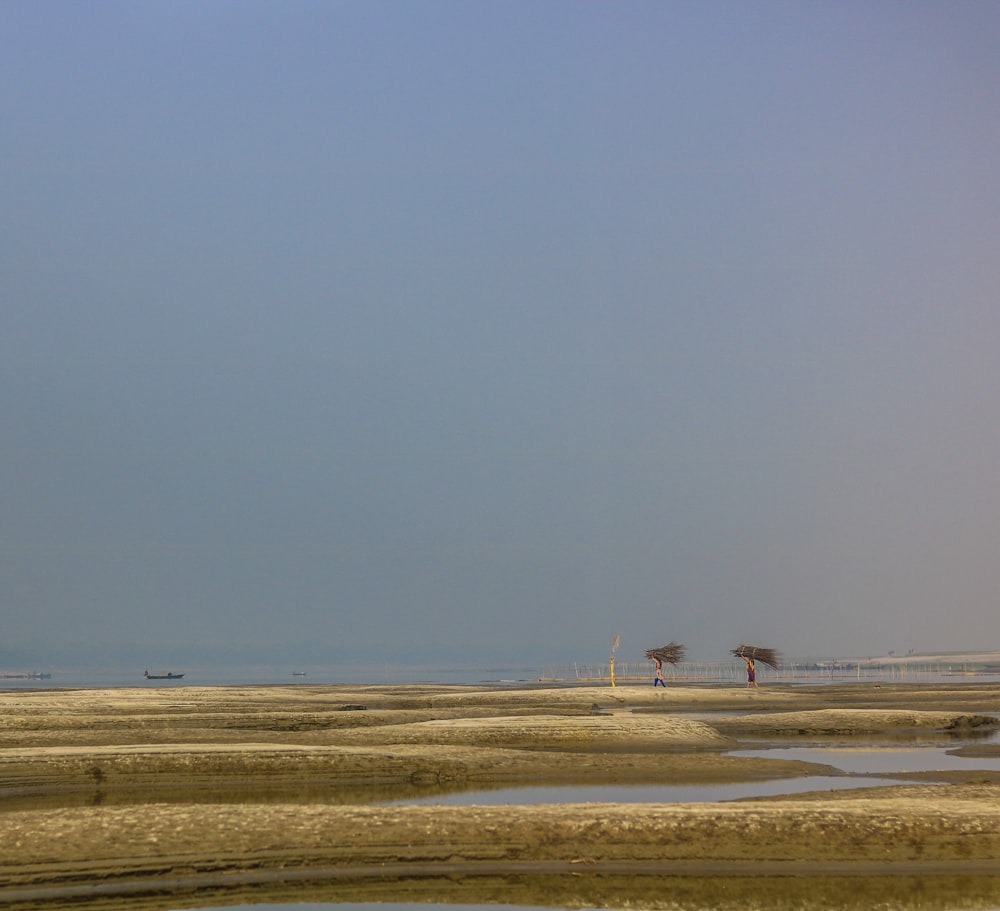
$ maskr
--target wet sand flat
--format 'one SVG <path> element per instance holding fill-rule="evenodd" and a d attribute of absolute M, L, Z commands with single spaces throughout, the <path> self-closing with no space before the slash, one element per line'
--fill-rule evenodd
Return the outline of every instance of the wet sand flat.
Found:
<path fill-rule="evenodd" d="M 195 907 L 217 893 L 225 902 L 291 894 L 303 900 L 323 883 L 338 882 L 338 895 L 410 895 L 415 881 L 438 884 L 434 895 L 452 894 L 460 880 L 467 888 L 461 901 L 489 901 L 497 882 L 526 877 L 516 889 L 539 900 L 552 888 L 570 894 L 583 876 L 596 891 L 621 876 L 619 899 L 671 906 L 642 892 L 651 876 L 670 876 L 681 890 L 706 877 L 705 889 L 715 889 L 719 879 L 784 882 L 768 906 L 805 907 L 793 883 L 804 878 L 860 879 L 934 876 L 939 886 L 958 876 L 987 906 L 1000 899 L 1000 773 L 977 771 L 911 774 L 912 784 L 719 803 L 673 805 L 382 806 L 375 802 L 511 785 L 740 782 L 831 773 L 825 765 L 728 753 L 754 743 L 894 742 L 901 734 L 917 742 L 950 743 L 992 757 L 995 745 L 967 746 L 995 725 L 1000 685 L 965 683 L 950 685 L 778 685 L 759 690 L 722 686 L 533 687 L 379 686 L 164 687 L 0 692 L 0 897 L 8 906 Z"/>

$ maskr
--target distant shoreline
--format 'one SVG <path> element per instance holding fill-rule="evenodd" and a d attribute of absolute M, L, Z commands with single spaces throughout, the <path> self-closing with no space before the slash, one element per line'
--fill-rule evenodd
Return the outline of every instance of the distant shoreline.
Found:
<path fill-rule="evenodd" d="M 611 686 L 610 663 L 606 661 L 510 667 L 399 665 L 290 665 L 204 666 L 174 660 L 173 667 L 185 677 L 166 681 L 146 680 L 142 675 L 143 667 L 60 667 L 42 664 L 0 667 L 0 691 L 15 689 L 152 687 L 165 684 L 176 688 L 190 686 L 337 685 L 407 685 L 412 684 L 526 686 L 542 684 Z M 758 666 L 759 678 L 807 684 L 850 680 L 891 682 L 934 679 L 975 680 L 1000 675 L 1000 650 L 992 651 L 934 652 L 870 657 L 785 657 L 778 671 Z M 728 685 L 741 681 L 745 674 L 742 663 L 733 657 L 689 660 L 678 666 L 664 668 L 670 684 Z M 643 659 L 616 661 L 616 682 L 623 685 L 652 682 L 652 663 Z"/>

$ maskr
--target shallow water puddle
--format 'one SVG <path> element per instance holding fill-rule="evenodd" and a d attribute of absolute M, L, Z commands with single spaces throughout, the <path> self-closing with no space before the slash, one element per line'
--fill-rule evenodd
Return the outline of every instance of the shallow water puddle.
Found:
<path fill-rule="evenodd" d="M 870 747 L 818 747 L 777 747 L 760 750 L 736 751 L 730 754 L 737 757 L 759 758 L 763 757 L 805 761 L 829 765 L 851 774 L 888 774 L 902 772 L 952 771 L 1000 771 L 1000 757 L 967 757 L 952 755 L 944 747 L 884 748 Z"/>
<path fill-rule="evenodd" d="M 384 806 L 413 804 L 463 806 L 581 803 L 692 803 L 725 801 L 748 798 L 876 786 L 901 783 L 893 779 L 810 776 L 801 778 L 725 784 L 670 785 L 543 786 L 473 791 L 408 799 L 385 801 Z"/>

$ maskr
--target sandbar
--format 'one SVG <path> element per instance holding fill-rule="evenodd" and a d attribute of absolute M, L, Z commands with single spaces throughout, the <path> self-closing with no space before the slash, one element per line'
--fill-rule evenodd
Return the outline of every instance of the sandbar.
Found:
<path fill-rule="evenodd" d="M 0 691 L 0 899 L 8 908 L 175 908 L 271 901 L 431 901 L 575 906 L 720 907 L 872 907 L 873 895 L 893 894 L 889 907 L 1000 907 L 1000 772 L 981 770 L 903 773 L 898 784 L 714 803 L 644 804 L 405 805 L 409 797 L 538 784 L 634 784 L 743 782 L 841 773 L 822 764 L 731 753 L 770 745 L 925 744 L 952 746 L 972 757 L 1000 755 L 988 736 L 997 724 L 1000 684 L 963 682 L 950 684 L 724 686 L 449 685 L 197 687 L 158 686 L 106 689 Z"/>

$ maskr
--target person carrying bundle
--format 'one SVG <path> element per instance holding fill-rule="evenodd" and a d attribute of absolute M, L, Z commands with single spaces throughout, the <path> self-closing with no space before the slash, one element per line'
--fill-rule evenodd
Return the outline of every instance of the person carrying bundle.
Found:
<path fill-rule="evenodd" d="M 780 654 L 773 649 L 754 646 L 741 645 L 731 650 L 731 654 L 743 660 L 746 666 L 747 674 L 747 687 L 758 687 L 756 671 L 756 664 L 758 660 L 777 671 L 780 664 Z"/>

